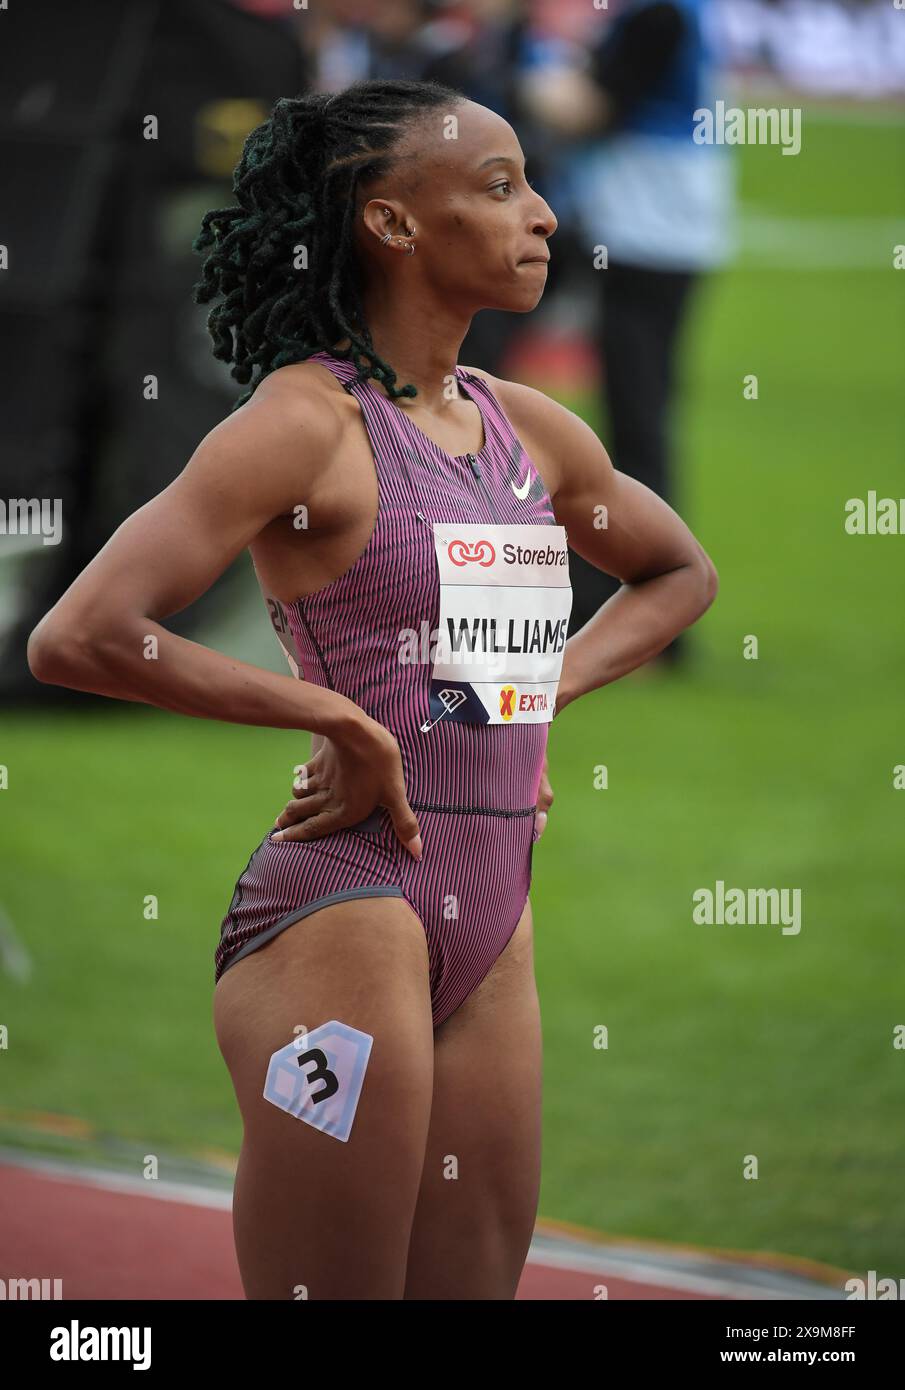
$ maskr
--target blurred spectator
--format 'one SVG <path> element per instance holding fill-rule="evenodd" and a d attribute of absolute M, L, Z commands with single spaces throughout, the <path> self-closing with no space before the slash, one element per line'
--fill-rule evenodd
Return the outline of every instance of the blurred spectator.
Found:
<path fill-rule="evenodd" d="M 901 7 L 892 0 L 714 0 L 714 33 L 732 66 L 760 78 L 768 70 L 784 83 L 800 90 L 869 98 L 901 95 L 905 88 L 905 29 Z"/>
<path fill-rule="evenodd" d="M 723 263 L 728 253 L 732 171 L 725 149 L 693 143 L 694 110 L 711 104 L 711 59 L 705 25 L 710 0 L 631 0 L 613 5 L 585 69 L 566 68 L 525 84 L 525 97 L 535 111 L 563 133 L 586 140 L 573 159 L 574 196 L 584 234 L 586 254 L 599 273 L 610 427 L 608 442 L 617 468 L 642 482 L 670 502 L 674 498 L 674 481 L 670 453 L 670 416 L 677 349 L 694 288 L 702 273 Z M 573 554 L 573 631 L 582 626 L 619 585 Z M 680 638 L 662 656 L 675 661 L 682 649 Z"/>
<path fill-rule="evenodd" d="M 425 0 L 379 0 L 379 4 L 363 0 L 320 0 L 308 10 L 299 12 L 298 34 L 307 58 L 312 88 L 338 92 L 354 81 L 375 78 L 423 79 L 430 63 L 468 40 L 471 27 L 467 17 L 445 16 L 444 8 Z"/>

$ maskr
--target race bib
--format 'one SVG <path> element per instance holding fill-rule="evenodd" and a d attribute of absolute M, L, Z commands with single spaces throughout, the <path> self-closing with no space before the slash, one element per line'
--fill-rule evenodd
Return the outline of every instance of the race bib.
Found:
<path fill-rule="evenodd" d="M 297 1037 L 275 1052 L 270 1058 L 263 1094 L 264 1098 L 293 1116 L 343 1142 L 348 1141 L 361 1092 L 373 1042 L 372 1036 L 335 1019 Z"/>
<path fill-rule="evenodd" d="M 430 688 L 430 718 L 421 730 L 426 731 L 441 720 L 485 724 L 551 722 L 572 604 L 566 531 L 558 525 L 432 523 L 440 585 L 440 614 Z"/>

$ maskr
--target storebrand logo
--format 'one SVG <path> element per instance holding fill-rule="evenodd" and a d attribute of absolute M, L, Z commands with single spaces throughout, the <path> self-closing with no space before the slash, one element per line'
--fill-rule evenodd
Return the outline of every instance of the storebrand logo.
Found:
<path fill-rule="evenodd" d="M 507 543 L 503 547 L 502 553 L 504 562 L 511 565 L 542 566 L 566 566 L 568 562 L 567 547 L 548 544 L 538 547 L 529 547 Z"/>
<path fill-rule="evenodd" d="M 50 1358 L 55 1361 L 118 1361 L 131 1362 L 134 1370 L 148 1370 L 151 1363 L 151 1327 L 135 1328 L 121 1328 L 82 1326 L 77 1320 L 72 1320 L 68 1327 L 58 1326 L 51 1329 Z"/>
<path fill-rule="evenodd" d="M 448 549 L 449 559 L 459 567 L 472 562 L 485 566 L 491 565 L 494 561 L 496 556 L 495 549 L 489 540 L 483 539 L 476 541 L 472 547 L 468 542 L 458 539 L 454 539 L 449 542 Z"/>

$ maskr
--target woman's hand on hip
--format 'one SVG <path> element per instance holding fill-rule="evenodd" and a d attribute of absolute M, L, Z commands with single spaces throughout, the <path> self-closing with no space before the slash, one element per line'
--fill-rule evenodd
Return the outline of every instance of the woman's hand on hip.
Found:
<path fill-rule="evenodd" d="M 307 842 L 360 823 L 380 804 L 390 813 L 396 835 L 408 851 L 420 859 L 422 850 L 418 821 L 407 799 L 401 755 L 397 739 L 380 724 L 364 715 L 347 734 L 324 739 L 306 763 L 298 768 L 293 787 L 294 797 L 277 818 L 278 833 L 271 836 L 273 840 Z"/>

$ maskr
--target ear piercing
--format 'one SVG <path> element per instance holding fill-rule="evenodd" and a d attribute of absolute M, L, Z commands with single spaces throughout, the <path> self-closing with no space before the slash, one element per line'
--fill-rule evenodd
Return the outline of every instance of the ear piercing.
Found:
<path fill-rule="evenodd" d="M 381 239 L 380 245 L 386 246 L 393 240 L 402 243 L 406 243 L 406 253 L 410 255 L 414 254 L 415 246 L 413 242 L 409 239 L 414 237 L 417 228 L 413 225 L 411 229 L 405 237 L 401 236 L 392 236 L 387 232 Z M 383 211 L 389 213 L 388 208 Z"/>

